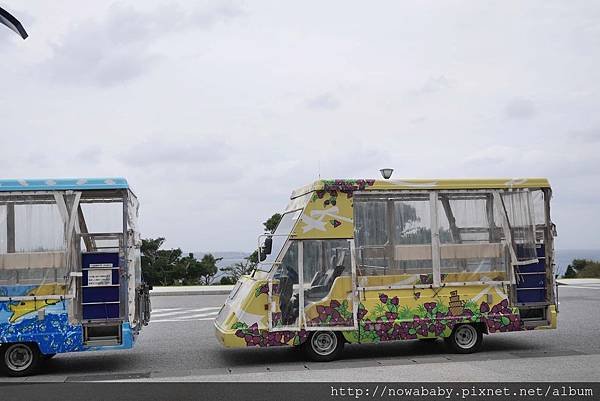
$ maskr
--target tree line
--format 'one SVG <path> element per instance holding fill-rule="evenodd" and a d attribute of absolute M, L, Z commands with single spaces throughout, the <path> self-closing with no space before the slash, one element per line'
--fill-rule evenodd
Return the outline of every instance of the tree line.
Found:
<path fill-rule="evenodd" d="M 165 237 L 143 239 L 141 249 L 141 261 L 142 273 L 144 281 L 152 286 L 195 285 L 208 285 L 215 284 L 214 279 L 219 270 L 217 264 L 223 258 L 217 258 L 210 253 L 204 254 L 199 261 L 193 253 L 184 254 L 180 248 L 168 249 L 161 249 L 165 242 Z M 258 251 L 256 250 L 242 261 L 241 261 L 221 269 L 226 274 L 220 278 L 219 284 L 235 284 L 241 276 L 252 273 L 258 262 Z M 266 232 L 274 232 L 282 216 L 276 213 L 263 223 Z"/>
<path fill-rule="evenodd" d="M 584 259 L 574 259 L 568 266 L 563 278 L 600 278 L 600 262 Z"/>

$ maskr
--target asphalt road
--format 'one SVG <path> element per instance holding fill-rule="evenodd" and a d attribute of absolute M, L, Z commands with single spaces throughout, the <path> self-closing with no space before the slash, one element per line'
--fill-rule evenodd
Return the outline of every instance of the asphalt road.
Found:
<path fill-rule="evenodd" d="M 124 380 L 191 381 L 236 380 L 244 381 L 277 380 L 351 381 L 364 380 L 450 380 L 579 380 L 600 381 L 600 286 L 560 286 L 559 329 L 532 332 L 495 334 L 485 337 L 483 351 L 476 354 L 458 355 L 449 353 L 442 342 L 428 343 L 408 341 L 370 345 L 350 345 L 345 347 L 343 360 L 327 363 L 304 362 L 302 353 L 295 349 L 286 347 L 265 349 L 224 349 L 214 337 L 212 320 L 226 297 L 221 295 L 173 296 L 153 297 L 153 317 L 149 326 L 142 332 L 134 349 L 125 351 L 105 351 L 58 355 L 47 363 L 38 376 L 25 379 L 0 378 L 0 381 L 77 381 Z"/>

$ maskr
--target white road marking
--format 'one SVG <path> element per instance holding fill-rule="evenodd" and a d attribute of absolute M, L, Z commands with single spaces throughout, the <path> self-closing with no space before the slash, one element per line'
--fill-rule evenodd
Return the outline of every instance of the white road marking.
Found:
<path fill-rule="evenodd" d="M 151 311 L 153 316 L 164 315 L 166 316 L 179 315 L 183 313 L 198 312 L 212 311 L 220 309 L 222 307 L 218 306 L 220 307 L 201 308 L 195 309 L 184 309 L 182 308 L 178 310 L 174 311 L 164 311 L 166 312 L 161 311 L 159 312 L 155 310 Z"/>
<path fill-rule="evenodd" d="M 167 316 L 171 316 L 196 312 L 210 311 L 214 311 L 215 310 L 220 309 L 220 307 L 208 307 L 210 308 L 189 309 L 185 309 L 177 311 L 168 312 L 164 312 L 154 313 L 154 310 L 152 314 L 152 315 L 158 317 Z"/>
<path fill-rule="evenodd" d="M 218 314 L 218 310 L 217 312 L 212 312 L 201 314 L 186 316 L 182 317 L 182 319 L 192 319 L 202 317 L 207 317 L 212 315 L 213 316 Z"/>
<path fill-rule="evenodd" d="M 150 324 L 154 323 L 173 322 L 182 322 L 201 321 L 211 321 L 215 319 L 216 318 L 212 317 L 211 318 L 207 318 L 187 319 L 174 319 L 154 320 L 150 320 Z"/>
<path fill-rule="evenodd" d="M 150 323 L 175 322 L 195 321 L 214 320 L 221 306 L 217 307 L 191 308 L 170 308 L 154 310 L 151 316 Z M 155 311 L 161 311 L 158 313 Z"/>

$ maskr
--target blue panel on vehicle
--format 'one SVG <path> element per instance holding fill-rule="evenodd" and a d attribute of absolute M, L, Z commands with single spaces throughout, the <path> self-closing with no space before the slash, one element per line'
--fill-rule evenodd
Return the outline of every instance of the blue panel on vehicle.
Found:
<path fill-rule="evenodd" d="M 90 264 L 105 264 L 107 265 L 112 264 L 113 267 L 119 267 L 119 256 L 118 252 L 108 252 L 104 253 L 82 253 L 82 265 L 83 269 L 91 268 Z"/>
<path fill-rule="evenodd" d="M 91 287 L 83 289 L 83 303 L 94 302 L 110 302 L 119 301 L 119 287 Z"/>
<path fill-rule="evenodd" d="M 537 244 L 536 247 L 536 251 L 538 258 L 544 258 L 545 256 L 545 245 L 543 244 Z"/>
<path fill-rule="evenodd" d="M 539 274 L 525 274 L 517 275 L 517 288 L 546 288 L 546 276 L 544 272 Z"/>
<path fill-rule="evenodd" d="M 542 244 L 537 244 L 536 247 L 536 252 L 538 260 L 538 263 L 518 266 L 518 270 L 521 272 L 546 272 L 545 255 L 545 246 Z M 517 245 L 517 256 L 520 260 L 525 253 L 522 245 Z"/>
<path fill-rule="evenodd" d="M 538 263 L 518 266 L 518 271 L 524 273 L 530 273 L 534 272 L 545 273 L 546 270 L 545 265 L 545 260 L 543 259 L 538 259 L 539 261 Z"/>
<path fill-rule="evenodd" d="M 93 252 L 93 253 L 82 253 L 82 271 L 83 275 L 82 280 L 82 298 L 83 320 L 90 320 L 120 318 L 120 287 L 117 285 L 120 283 L 119 270 L 119 252 Z M 98 270 L 98 274 L 91 287 L 87 287 L 90 283 L 89 279 L 90 271 Z M 109 277 L 104 274 L 110 275 L 110 283 L 113 285 L 100 285 L 105 283 L 103 279 Z M 98 304 L 86 305 L 86 303 L 94 302 Z"/>
<path fill-rule="evenodd" d="M 87 190 L 110 189 L 125 189 L 129 188 L 128 182 L 124 178 L 118 177 L 110 178 L 66 178 L 44 179 L 0 179 L 0 192 L 17 191 L 38 191 L 47 190 L 51 191 L 66 190 Z"/>
<path fill-rule="evenodd" d="M 119 318 L 119 304 L 94 304 L 92 305 L 83 305 L 83 320 L 104 319 Z"/>
<path fill-rule="evenodd" d="M 517 289 L 517 303 L 524 303 L 543 302 L 545 301 L 546 291 L 545 289 Z"/>

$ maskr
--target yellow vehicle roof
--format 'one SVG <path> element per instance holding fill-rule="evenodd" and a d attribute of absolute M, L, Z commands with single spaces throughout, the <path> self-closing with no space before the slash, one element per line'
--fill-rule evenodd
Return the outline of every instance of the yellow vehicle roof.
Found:
<path fill-rule="evenodd" d="M 375 190 L 400 190 L 437 189 L 443 190 L 454 189 L 500 189 L 523 188 L 550 188 L 550 182 L 545 178 L 481 178 L 477 179 L 392 179 L 386 180 L 364 179 L 341 179 L 319 180 L 293 191 L 291 197 L 292 199 L 313 191 L 326 191 L 333 190 L 352 191 Z"/>

